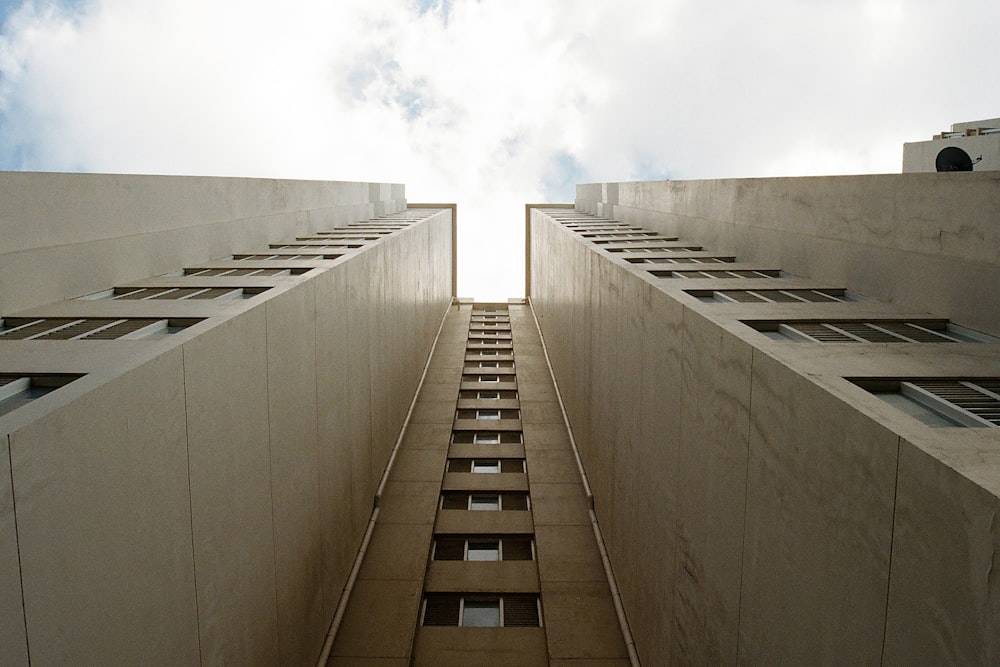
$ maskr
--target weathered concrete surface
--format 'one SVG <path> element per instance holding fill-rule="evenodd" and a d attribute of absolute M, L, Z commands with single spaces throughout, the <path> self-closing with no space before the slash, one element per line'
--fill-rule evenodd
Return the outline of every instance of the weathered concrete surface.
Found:
<path fill-rule="evenodd" d="M 422 220 L 333 260 L 305 261 L 308 274 L 254 279 L 269 290 L 251 299 L 222 301 L 73 301 L 76 314 L 207 318 L 180 333 L 149 340 L 67 341 L 0 341 L 0 372 L 81 373 L 84 377 L 0 418 L 0 434 L 12 466 L 0 488 L 0 551 L 5 575 L 0 581 L 0 663 L 22 664 L 27 645 L 36 664 L 313 664 L 317 659 L 372 508 L 373 493 L 400 428 L 438 326 L 451 301 L 451 213 L 422 210 L 414 215 Z M 324 199 L 322 185 L 306 184 L 325 213 L 310 221 L 325 229 L 326 213 L 344 223 L 371 215 L 369 184 L 341 184 L 360 198 L 334 214 L 336 198 Z M 250 201 L 267 200 L 278 190 L 291 197 L 297 187 L 206 179 L 214 198 L 243 192 Z M 301 210 L 257 218 L 240 201 L 229 204 L 250 218 L 244 231 L 235 220 L 223 225 L 250 239 L 285 217 L 305 223 L 314 214 Z M 83 182 L 145 183 L 144 179 L 67 176 L 70 191 Z M 165 189 L 178 197 L 199 181 L 166 179 Z M 392 186 L 377 187 L 378 208 L 395 208 Z M 161 251 L 181 269 L 187 241 Z M 68 307 L 60 302 L 31 308 L 39 316 Z M 193 214 L 197 203 L 163 203 Z M 234 267 L 248 263 L 219 260 L 212 264 Z M 128 237 L 124 215 L 115 232 Z M 55 175 L 42 175 L 41 182 L 60 181 Z"/>
<path fill-rule="evenodd" d="M 596 246 L 553 220 L 573 213 L 535 210 L 531 220 L 531 296 L 595 495 L 595 504 L 643 664 L 989 664 L 998 660 L 1000 581 L 995 576 L 1000 530 L 990 518 L 1000 513 L 1000 429 L 935 429 L 923 425 L 845 379 L 871 377 L 1000 377 L 1000 347 L 996 344 L 830 345 L 774 341 L 740 322 L 744 319 L 909 317 L 931 309 L 922 303 L 704 303 L 686 290 L 837 286 L 836 274 L 795 279 L 665 279 Z M 609 184 L 580 187 L 580 209 L 602 207 L 603 211 L 747 262 L 742 243 L 773 266 L 797 245 L 824 244 L 822 227 L 801 232 L 788 217 L 764 222 L 759 211 L 808 206 L 781 199 L 765 204 L 765 192 L 792 191 L 797 185 L 726 181 L 680 184 Z M 968 246 L 941 262 L 991 264 L 994 250 Z M 731 217 L 737 206 L 751 206 L 740 188 L 753 192 L 762 230 Z M 856 205 L 848 193 L 871 185 L 844 182 L 845 206 Z M 862 232 L 855 246 L 860 264 L 868 235 Z M 982 176 L 981 188 L 993 193 L 995 177 Z M 790 240 L 775 242 L 777 226 Z M 871 279 L 880 267 L 862 267 Z"/>

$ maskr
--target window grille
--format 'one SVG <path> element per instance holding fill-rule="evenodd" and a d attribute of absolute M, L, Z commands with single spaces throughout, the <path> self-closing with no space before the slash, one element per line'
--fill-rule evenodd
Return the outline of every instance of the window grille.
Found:
<path fill-rule="evenodd" d="M 992 427 L 1000 426 L 1000 378 L 969 378 L 963 379 L 925 378 L 921 379 L 856 379 L 855 383 L 927 424 L 938 426 Z"/>
<path fill-rule="evenodd" d="M 427 593 L 425 597 L 422 625 L 429 626 L 498 627 L 540 627 L 539 597 L 534 594 L 479 595 L 475 594 Z"/>
<path fill-rule="evenodd" d="M 235 254 L 232 259 L 237 261 L 254 260 L 334 260 L 338 259 L 344 255 L 340 254 Z"/>
<path fill-rule="evenodd" d="M 495 472 L 506 474 L 507 473 L 524 473 L 524 459 L 484 459 L 454 458 L 448 460 L 447 467 L 447 472 L 452 473 L 466 473 L 485 472 L 490 469 L 495 468 Z"/>
<path fill-rule="evenodd" d="M 77 379 L 83 375 L 12 373 L 0 373 L 0 415 L 6 414 Z"/>
<path fill-rule="evenodd" d="M 228 287 L 162 287 L 150 288 L 128 287 L 118 287 L 105 297 L 112 300 L 185 300 L 189 299 L 198 300 L 237 298 L 250 298 L 267 291 L 268 287 L 252 287 L 248 288 Z"/>
<path fill-rule="evenodd" d="M 202 320 L 199 319 L 174 319 L 132 318 L 126 319 L 104 318 L 5 318 L 0 329 L 0 340 L 92 340 L 133 339 L 151 335 L 173 333 Z"/>
<path fill-rule="evenodd" d="M 447 560 L 456 561 L 484 559 L 474 552 L 470 558 L 469 548 L 471 544 L 483 553 L 489 551 L 491 546 L 495 544 L 496 556 L 489 560 L 510 561 L 529 561 L 534 559 L 533 542 L 530 535 L 438 535 L 435 539 L 433 554 L 433 560 Z"/>
<path fill-rule="evenodd" d="M 251 276 L 266 277 L 270 277 L 288 275 L 304 272 L 301 270 L 296 270 L 273 268 L 243 269 L 236 268 L 191 268 L 183 270 L 185 276 L 220 277 L 224 276 L 235 277 Z"/>
<path fill-rule="evenodd" d="M 480 492 L 444 491 L 441 495 L 440 509 L 445 510 L 495 511 L 528 511 L 529 504 L 527 492 Z"/>
<path fill-rule="evenodd" d="M 703 301 L 712 302 L 735 303 L 753 303 L 842 302 L 851 300 L 843 289 L 819 289 L 745 290 L 687 290 L 686 293 Z"/>
<path fill-rule="evenodd" d="M 750 326 L 775 339 L 830 343 L 897 343 L 901 342 L 920 343 L 974 342 L 992 342 L 997 339 L 949 325 L 943 320 L 897 321 L 863 321 L 857 320 L 841 321 L 826 321 L 745 322 Z"/>
<path fill-rule="evenodd" d="M 698 279 L 708 278 L 713 279 L 749 279 L 772 278 L 780 277 L 780 271 L 775 270 L 656 270 L 650 270 L 649 273 L 660 278 L 675 278 Z"/>

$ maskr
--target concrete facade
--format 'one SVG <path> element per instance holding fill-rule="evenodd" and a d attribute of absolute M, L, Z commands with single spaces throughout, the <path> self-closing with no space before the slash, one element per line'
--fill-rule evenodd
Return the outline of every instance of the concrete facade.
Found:
<path fill-rule="evenodd" d="M 0 174 L 0 299 L 5 326 L 0 331 L 0 371 L 43 383 L 54 374 L 76 380 L 0 416 L 0 429 L 7 454 L 0 476 L 0 664 L 315 664 L 372 510 L 372 498 L 421 375 L 417 359 L 425 358 L 452 297 L 452 210 L 406 210 L 402 185 L 47 174 Z M 145 337 L 104 340 L 17 339 L 16 325 L 52 318 L 73 322 L 152 320 L 170 326 Z M 231 291 L 228 298 L 170 298 L 201 290 Z M 123 296 L 144 289 L 162 295 L 144 300 Z M 240 254 L 257 254 L 271 259 L 241 259 Z"/>
<path fill-rule="evenodd" d="M 371 664 L 438 667 L 498 666 L 629 666 L 628 652 L 594 531 L 587 490 L 576 461 L 534 318 L 527 304 L 454 304 L 443 326 L 385 483 L 377 498 L 379 510 L 343 619 L 332 641 L 327 666 Z M 491 603 L 502 599 L 504 612 L 487 627 L 468 627 L 457 600 Z M 453 501 L 467 494 L 484 500 L 499 495 L 502 503 L 493 511 L 476 511 Z M 508 603 L 532 606 L 534 617 L 508 619 Z M 499 554 L 472 556 L 473 544 L 502 544 Z M 451 602 L 455 607 L 443 616 L 437 605 Z M 499 410 L 500 418 L 483 415 Z M 507 499 L 517 500 L 508 510 Z M 506 546 L 513 540 L 520 549 Z"/>
<path fill-rule="evenodd" d="M 992 519 L 1000 508 L 1000 429 L 926 425 L 870 389 L 874 381 L 945 378 L 987 382 L 1000 376 L 1000 344 L 985 336 L 981 342 L 874 342 L 830 343 L 784 338 L 767 328 L 833 322 L 853 331 L 860 322 L 882 322 L 885 327 L 937 318 L 992 334 L 1000 333 L 996 296 L 979 287 L 996 284 L 997 174 L 909 174 L 893 176 L 578 185 L 576 210 L 534 208 L 530 213 L 530 295 L 593 491 L 595 505 L 640 658 L 644 664 L 993 664 L 1000 660 L 1000 587 L 995 572 L 1000 532 Z"/>

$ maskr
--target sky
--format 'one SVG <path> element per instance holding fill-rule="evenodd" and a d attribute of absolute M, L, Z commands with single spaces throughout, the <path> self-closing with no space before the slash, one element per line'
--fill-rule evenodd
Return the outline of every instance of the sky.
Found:
<path fill-rule="evenodd" d="M 457 202 L 459 215 L 459 294 L 485 300 L 522 296 L 524 203 L 572 202 L 576 183 L 613 181 L 900 172 L 903 142 L 925 140 L 955 122 L 1000 117 L 1000 61 L 995 40 L 1000 31 L 1000 3 L 986 0 L 767 0 L 281 0 L 0 0 L 0 170 L 173 174 L 402 182 L 411 202 Z"/>

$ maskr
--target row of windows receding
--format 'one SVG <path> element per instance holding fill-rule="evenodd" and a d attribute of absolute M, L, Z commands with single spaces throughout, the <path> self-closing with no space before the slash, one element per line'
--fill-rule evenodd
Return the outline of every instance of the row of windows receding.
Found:
<path fill-rule="evenodd" d="M 463 373 L 458 400 L 517 401 L 518 395 L 514 388 L 473 388 L 469 385 L 515 385 L 509 318 L 506 307 L 490 307 L 474 306 L 466 351 L 465 370 L 496 369 L 496 373 Z M 532 593 L 513 593 L 495 594 L 426 592 L 420 620 L 423 626 L 480 627 L 539 627 L 541 623 L 539 595 Z M 433 539 L 431 560 L 440 561 L 493 562 L 534 560 L 534 543 L 532 534 L 497 535 L 484 533 L 459 535 L 436 534 Z M 521 491 L 472 491 L 448 490 L 441 493 L 439 509 L 443 511 L 527 512 L 530 506 L 529 494 Z M 444 470 L 450 474 L 525 474 L 524 458 L 487 457 L 450 457 Z M 523 440 L 520 431 L 477 430 L 453 430 L 452 443 L 480 445 L 518 444 Z M 495 422 L 520 419 L 518 408 L 477 408 L 457 408 L 455 419 Z M 481 359 L 483 357 L 498 357 L 501 351 L 510 358 Z M 494 345 L 498 349 L 482 349 Z"/>
<path fill-rule="evenodd" d="M 1000 380 L 975 378 L 887 379 L 862 378 L 851 381 L 926 424 L 937 426 L 1000 426 Z M 846 320 L 825 320 L 743 321 L 747 325 L 776 340 L 828 343 L 897 343 L 1000 342 L 997 338 L 952 325 L 945 320 L 878 320 L 865 318 Z M 859 301 L 865 299 L 841 289 L 799 289 L 776 290 L 684 290 L 688 294 L 706 302 L 739 303 L 813 303 Z M 606 236 L 616 233 L 631 237 L 641 230 L 588 215 L 590 221 L 582 222 L 583 214 L 565 216 L 549 215 L 597 245 L 607 243 Z M 666 278 L 781 278 L 781 272 L 773 270 L 648 270 L 651 275 Z M 629 256 L 623 259 L 633 264 L 692 263 L 706 261 L 733 261 L 730 257 L 678 258 Z M 649 252 L 651 247 L 637 248 L 603 248 L 611 252 Z M 691 250 L 702 250 L 692 245 Z"/>

